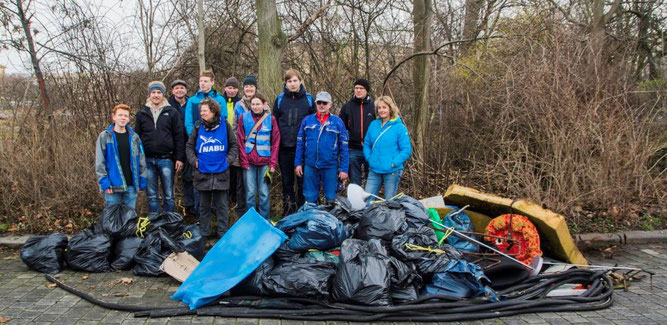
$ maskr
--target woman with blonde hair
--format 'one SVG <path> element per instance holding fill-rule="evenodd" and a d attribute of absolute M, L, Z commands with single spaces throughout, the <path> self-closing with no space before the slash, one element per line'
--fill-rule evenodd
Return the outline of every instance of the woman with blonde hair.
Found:
<path fill-rule="evenodd" d="M 365 159 L 368 161 L 370 169 L 366 184 L 365 191 L 377 196 L 384 183 L 384 199 L 389 199 L 396 195 L 403 169 L 403 165 L 411 155 L 412 149 L 408 132 L 406 127 L 399 116 L 399 110 L 392 98 L 388 96 L 382 96 L 375 99 L 375 110 L 377 119 L 372 121 L 365 137 L 363 151 Z"/>

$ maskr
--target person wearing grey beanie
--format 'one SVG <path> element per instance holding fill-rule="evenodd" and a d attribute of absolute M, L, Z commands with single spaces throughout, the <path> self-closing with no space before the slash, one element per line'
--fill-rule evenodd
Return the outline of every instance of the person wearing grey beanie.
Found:
<path fill-rule="evenodd" d="M 141 139 L 145 153 L 147 170 L 146 175 L 146 191 L 148 202 L 148 213 L 160 213 L 160 205 L 158 193 L 158 183 L 162 182 L 162 212 L 173 212 L 175 207 L 173 186 L 174 182 L 174 172 L 180 172 L 183 167 L 183 162 L 185 158 L 185 141 L 184 128 L 180 118 L 180 113 L 170 105 L 165 97 L 166 89 L 164 84 L 160 81 L 151 81 L 148 86 L 148 97 L 145 106 L 136 113 L 134 131 Z"/>

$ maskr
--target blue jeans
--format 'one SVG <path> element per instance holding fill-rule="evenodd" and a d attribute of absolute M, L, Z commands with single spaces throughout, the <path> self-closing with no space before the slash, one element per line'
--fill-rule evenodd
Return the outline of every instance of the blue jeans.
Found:
<path fill-rule="evenodd" d="M 258 207 L 255 203 L 257 194 L 259 194 L 259 209 L 255 208 L 264 219 L 269 219 L 270 215 L 270 189 L 269 184 L 264 182 L 264 175 L 269 166 L 266 165 L 262 166 L 258 166 L 250 164 L 248 169 L 243 169 L 243 180 L 246 190 L 245 196 L 246 204 L 246 209 L 250 209 L 252 207 Z"/>
<path fill-rule="evenodd" d="M 174 163 L 171 159 L 147 158 L 146 157 L 147 170 L 146 174 L 147 186 L 147 191 L 148 207 L 149 213 L 160 213 L 160 208 L 158 194 L 158 179 L 161 179 L 162 187 L 163 204 L 162 208 L 163 212 L 173 212 L 174 210 L 173 184 L 174 176 Z"/>
<path fill-rule="evenodd" d="M 349 149 L 349 174 L 350 182 L 361 186 L 363 180 L 362 165 L 366 173 L 367 176 L 369 171 L 369 166 L 367 161 L 366 161 L 362 150 L 353 149 Z"/>
<path fill-rule="evenodd" d="M 338 167 L 326 168 L 317 168 L 306 165 L 304 167 L 304 195 L 306 202 L 313 203 L 317 203 L 319 195 L 320 187 L 321 186 L 323 190 L 326 201 L 332 201 L 336 199 L 336 191 L 338 183 Z"/>
<path fill-rule="evenodd" d="M 133 208 L 134 210 L 136 203 L 137 193 L 134 186 L 129 186 L 125 192 L 115 192 L 111 194 L 105 194 L 106 207 L 117 204 L 122 203 Z"/>
<path fill-rule="evenodd" d="M 391 173 L 383 174 L 379 174 L 369 170 L 368 176 L 367 183 L 366 181 L 365 191 L 369 193 L 377 196 L 379 193 L 381 187 L 384 182 L 384 198 L 388 200 L 389 199 L 396 195 L 398 187 L 403 170 L 399 170 Z M 371 197 L 369 199 L 370 201 L 375 200 L 375 198 Z"/>

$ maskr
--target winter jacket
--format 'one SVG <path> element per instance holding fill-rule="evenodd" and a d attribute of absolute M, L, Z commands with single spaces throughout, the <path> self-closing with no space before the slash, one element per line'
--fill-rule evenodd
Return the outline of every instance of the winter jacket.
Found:
<path fill-rule="evenodd" d="M 145 151 L 146 157 L 153 158 L 166 158 L 183 162 L 185 161 L 185 140 L 184 131 L 179 112 L 168 104 L 167 100 L 163 100 L 162 109 L 159 115 L 156 124 L 149 103 L 136 113 L 134 131 L 140 136 Z"/>
<path fill-rule="evenodd" d="M 285 85 L 284 92 L 277 97 L 274 105 L 274 109 L 273 113 L 278 121 L 278 125 L 281 133 L 281 141 L 280 146 L 287 148 L 294 148 L 296 144 L 298 132 L 304 118 L 309 115 L 315 113 L 314 101 L 312 95 L 306 92 L 305 88 L 302 84 L 297 92 L 290 92 Z"/>
<path fill-rule="evenodd" d="M 173 94 L 169 96 L 168 101 L 169 105 L 176 109 L 179 112 L 181 121 L 184 126 L 185 120 L 185 111 L 189 97 L 186 94 L 185 98 L 186 102 L 182 107 L 180 103 L 181 102 L 178 102 Z"/>
<path fill-rule="evenodd" d="M 349 148 L 352 149 L 363 150 L 363 140 L 370 124 L 375 118 L 375 109 L 373 100 L 368 94 L 365 98 L 361 99 L 352 96 L 352 98 L 342 106 L 339 116 L 341 118 L 349 133 Z"/>
<path fill-rule="evenodd" d="M 127 187 L 121 166 L 118 151 L 118 145 L 115 134 L 113 130 L 115 124 L 111 124 L 108 128 L 100 133 L 96 142 L 96 156 L 95 169 L 99 185 L 102 192 L 110 188 L 115 192 L 123 192 L 127 191 Z M 130 162 L 133 181 L 133 185 L 137 191 L 146 189 L 146 164 L 144 152 L 140 138 L 129 126 L 125 126 L 128 133 L 129 131 L 130 145 Z"/>
<path fill-rule="evenodd" d="M 199 191 L 225 190 L 229 190 L 230 184 L 230 167 L 221 173 L 201 173 L 198 168 L 194 168 L 197 158 L 196 144 L 200 127 L 203 127 L 201 121 L 197 121 L 194 126 L 186 146 L 186 153 L 188 161 L 193 168 L 193 186 Z M 227 165 L 231 167 L 231 163 L 238 157 L 238 144 L 232 128 L 227 121 L 223 118 L 222 123 L 219 127 L 226 127 L 228 147 L 227 156 Z"/>
<path fill-rule="evenodd" d="M 221 111 L 225 111 L 226 112 L 222 114 L 226 116 L 226 118 L 232 127 L 235 121 L 235 117 L 232 115 L 227 114 L 231 111 L 234 112 L 235 104 L 241 100 L 241 97 L 238 96 L 238 93 L 235 97 L 229 98 L 226 93 L 226 92 L 223 91 L 222 96 L 224 99 L 225 103 L 221 105 Z"/>
<path fill-rule="evenodd" d="M 380 174 L 385 174 L 394 172 L 403 169 L 403 164 L 411 155 L 412 147 L 407 129 L 400 118 L 396 117 L 382 126 L 382 119 L 375 119 L 370 125 L 364 141 L 363 153 L 365 158 L 368 162 L 371 171 Z"/>
<path fill-rule="evenodd" d="M 200 89 L 191 97 L 188 100 L 185 111 L 185 120 L 184 124 L 188 135 L 191 135 L 195 123 L 201 119 L 199 112 L 199 105 L 204 98 L 210 97 L 214 99 L 221 107 L 221 112 L 222 118 L 226 119 L 227 115 L 226 104 L 225 98 L 219 94 L 213 89 L 207 92 L 204 92 Z"/>
<path fill-rule="evenodd" d="M 249 154 L 245 152 L 245 141 L 246 139 L 245 134 L 246 130 L 243 121 L 244 115 L 240 116 L 237 122 L 238 129 L 237 130 L 237 136 L 239 147 L 239 158 L 240 166 L 247 169 L 250 164 L 257 166 L 267 165 L 270 167 L 276 168 L 278 164 L 278 157 L 280 138 L 279 128 L 276 120 L 272 113 L 266 118 L 271 120 L 271 153 L 269 157 L 260 156 L 255 147 Z M 257 116 L 251 112 L 255 124 L 260 119 L 262 115 Z"/>
<path fill-rule="evenodd" d="M 348 133 L 340 118 L 332 114 L 328 118 L 323 125 L 318 119 L 316 114 L 306 116 L 303 121 L 299 130 L 295 158 L 295 166 L 302 166 L 305 164 L 317 168 L 327 168 L 338 167 L 340 171 L 347 173 L 349 167 L 348 144 Z"/>

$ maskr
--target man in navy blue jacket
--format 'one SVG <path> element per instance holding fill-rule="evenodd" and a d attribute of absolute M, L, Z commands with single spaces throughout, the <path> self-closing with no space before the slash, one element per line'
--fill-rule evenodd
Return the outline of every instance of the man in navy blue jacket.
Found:
<path fill-rule="evenodd" d="M 341 119 L 330 113 L 332 102 L 331 95 L 326 92 L 319 92 L 316 97 L 317 113 L 304 118 L 298 133 L 295 161 L 295 174 L 304 177 L 304 195 L 307 202 L 317 204 L 321 187 L 327 202 L 335 201 L 338 178 L 344 181 L 348 176 L 348 133 Z"/>
<path fill-rule="evenodd" d="M 306 116 L 315 113 L 313 97 L 306 90 L 302 83 L 302 80 L 299 72 L 293 69 L 290 69 L 285 72 L 284 79 L 285 81 L 284 92 L 278 95 L 274 104 L 274 109 L 273 113 L 278 122 L 281 137 L 279 153 L 279 166 L 281 171 L 282 179 L 283 215 L 288 215 L 296 211 L 298 207 L 304 204 L 303 187 L 303 179 L 297 174 L 297 190 L 296 195 L 294 189 L 295 181 L 294 164 L 295 160 L 297 136 L 301 123 Z"/>

